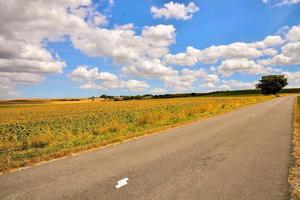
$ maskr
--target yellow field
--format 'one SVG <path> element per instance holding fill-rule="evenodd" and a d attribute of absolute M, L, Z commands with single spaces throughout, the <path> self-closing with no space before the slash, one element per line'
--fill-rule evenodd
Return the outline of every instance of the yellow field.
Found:
<path fill-rule="evenodd" d="M 4 171 L 10 169 L 35 163 L 43 160 L 47 160 L 65 155 L 74 152 L 95 147 L 99 147 L 112 143 L 150 133 L 169 127 L 209 117 L 230 111 L 243 106 L 263 101 L 273 97 L 255 96 L 248 97 L 232 97 L 190 98 L 143 100 L 121 101 L 86 101 L 79 103 L 62 103 L 56 104 L 50 103 L 46 104 L 26 105 L 0 105 L 0 171 Z"/>

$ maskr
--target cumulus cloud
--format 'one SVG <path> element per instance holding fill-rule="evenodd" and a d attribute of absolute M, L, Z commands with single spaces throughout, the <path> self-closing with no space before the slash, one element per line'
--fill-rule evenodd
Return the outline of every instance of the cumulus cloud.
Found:
<path fill-rule="evenodd" d="M 256 82 L 245 82 L 238 80 L 222 80 L 218 79 L 217 81 L 213 82 L 205 82 L 201 84 L 200 85 L 201 89 L 206 92 L 220 91 L 235 90 L 252 89 L 256 88 L 255 87 Z"/>
<path fill-rule="evenodd" d="M 42 80 L 47 74 L 60 73 L 66 65 L 58 56 L 50 52 L 47 48 L 47 41 L 61 41 L 65 36 L 92 25 L 100 25 L 100 18 L 104 20 L 101 14 L 92 9 L 90 0 L 86 0 L 74 1 L 70 0 L 58 1 L 40 1 L 32 0 L 24 1 L 12 0 L 10 1 L 0 0 L 0 73 L 14 74 L 14 77 L 30 77 L 34 80 Z M 14 80 L 13 76 L 6 76 L 5 81 L 6 85 L 13 90 L 16 84 L 27 84 L 27 80 L 19 81 Z M 82 8 L 77 9 L 83 5 L 89 11 L 85 12 Z M 6 92 L 2 95 L 10 94 Z"/>
<path fill-rule="evenodd" d="M 99 73 L 98 68 L 94 68 L 88 69 L 88 67 L 86 66 L 80 65 L 82 66 L 78 66 L 75 70 L 73 70 L 70 75 L 71 80 L 76 81 L 89 81 L 98 80 L 112 82 L 118 80 L 118 77 L 115 75 L 111 73 L 105 72 L 100 72 Z"/>
<path fill-rule="evenodd" d="M 286 5 L 299 4 L 300 2 L 300 0 L 262 0 L 263 3 L 270 3 L 274 4 L 278 6 Z"/>
<path fill-rule="evenodd" d="M 300 64 L 299 54 L 299 26 L 292 27 L 284 36 L 274 35 L 268 36 L 262 40 L 253 43 L 237 42 L 225 45 L 211 46 L 200 50 L 191 46 L 186 48 L 185 52 L 174 54 L 170 53 L 170 46 L 176 43 L 176 31 L 173 25 L 157 25 L 141 27 L 137 32 L 133 24 L 106 27 L 108 21 L 105 16 L 97 11 L 91 0 L 81 0 L 77 1 L 69 0 L 58 1 L 34 0 L 22 1 L 14 0 L 8 1 L 0 0 L 0 81 L 2 85 L 0 89 L 1 94 L 17 94 L 14 88 L 20 84 L 36 84 L 46 78 L 48 74 L 61 73 L 67 65 L 59 56 L 47 49 L 47 43 L 68 40 L 72 43 L 73 47 L 90 57 L 103 57 L 111 59 L 121 75 L 101 71 L 97 68 L 91 68 L 84 66 L 79 66 L 69 74 L 70 79 L 79 83 L 81 89 L 112 89 L 117 88 L 123 90 L 142 91 L 150 87 L 146 82 L 134 79 L 147 78 L 160 80 L 168 91 L 188 90 L 199 84 L 206 84 L 208 88 L 217 87 L 221 80 L 216 74 L 208 74 L 202 69 L 198 67 L 194 69 L 178 69 L 173 65 L 190 66 L 200 63 L 211 64 L 218 66 L 213 73 L 220 73 L 224 75 L 230 75 L 235 73 L 260 74 L 271 72 L 272 69 L 263 65 Z M 195 12 L 199 9 L 194 3 L 184 4 L 169 2 L 161 8 L 153 8 L 154 17 L 174 18 L 185 20 L 190 19 Z"/>
<path fill-rule="evenodd" d="M 71 39 L 75 47 L 90 56 L 104 57 L 108 57 L 112 59 L 114 63 L 120 65 L 124 68 L 129 68 L 124 71 L 137 71 L 142 66 L 149 67 L 149 63 L 157 63 L 157 60 L 169 52 L 169 46 L 175 42 L 175 28 L 171 25 L 158 25 L 154 26 L 147 26 L 142 29 L 141 35 L 137 35 L 130 27 L 125 28 L 106 29 L 104 28 L 90 29 L 71 37 Z"/>
<path fill-rule="evenodd" d="M 291 65 L 300 64 L 300 41 L 298 42 L 288 43 L 284 46 L 282 48 L 282 52 L 281 54 L 274 57 L 270 60 L 270 61 L 271 62 L 266 64 L 275 65 Z"/>
<path fill-rule="evenodd" d="M 86 19 L 85 20 L 89 25 L 94 26 L 102 26 L 107 24 L 108 22 L 108 21 L 105 15 L 102 14 L 95 10 L 97 9 L 93 6 L 93 5 L 89 3 L 88 6 L 83 4 L 83 6 L 80 6 L 76 8 L 71 10 L 72 14 L 74 14 L 81 17 L 82 19 Z"/>
<path fill-rule="evenodd" d="M 220 81 L 219 77 L 217 76 L 219 75 L 213 74 L 209 74 L 205 77 L 203 77 L 203 80 L 201 84 L 200 85 L 201 88 L 205 90 L 204 91 L 208 92 L 215 91 L 217 87 L 217 85 Z"/>
<path fill-rule="evenodd" d="M 300 25 L 296 26 L 294 26 L 288 31 L 287 36 L 287 40 L 292 41 L 300 41 Z"/>
<path fill-rule="evenodd" d="M 191 66 L 197 63 L 198 61 L 198 57 L 189 50 L 194 47 L 188 47 L 187 52 L 190 52 L 188 53 L 179 53 L 174 55 L 172 54 L 167 54 L 164 58 L 164 63 L 166 64 L 170 64 L 182 66 Z"/>
<path fill-rule="evenodd" d="M 189 4 L 185 5 L 181 3 L 178 3 L 171 1 L 162 5 L 164 6 L 160 8 L 159 8 L 155 6 L 152 6 L 150 10 L 154 17 L 155 18 L 175 19 L 180 20 L 187 20 L 192 18 L 194 13 L 198 11 L 199 10 L 199 6 L 198 8 L 195 3 L 191 2 Z"/>
<path fill-rule="evenodd" d="M 254 58 L 258 58 L 264 56 L 272 56 L 278 53 L 276 50 L 269 47 L 275 47 L 280 45 L 283 43 L 283 39 L 278 35 L 276 36 L 268 36 L 263 40 L 258 42 L 252 43 L 247 43 L 239 42 L 233 43 L 226 45 L 212 46 L 201 50 L 190 46 L 186 48 L 186 52 L 173 55 L 174 54 L 167 54 L 164 58 L 164 63 L 167 64 L 172 65 L 191 66 L 199 62 L 210 64 L 215 63 L 222 60 L 229 59 L 239 59 L 243 58 L 247 59 Z"/>
<path fill-rule="evenodd" d="M 163 94 L 167 93 L 167 90 L 164 88 L 153 88 L 150 92 L 153 94 Z"/>
<path fill-rule="evenodd" d="M 169 49 L 168 50 L 168 46 L 174 43 L 175 43 L 175 28 L 171 25 L 158 25 L 156 26 L 146 26 L 142 31 L 143 42 L 147 43 L 146 54 L 149 56 L 153 58 L 158 58 L 167 54 Z"/>
<path fill-rule="evenodd" d="M 211 64 L 216 64 L 220 62 L 219 66 L 211 68 L 215 69 L 211 72 L 217 72 L 225 76 L 230 76 L 236 73 L 260 75 L 275 73 L 282 73 L 281 69 L 269 67 L 271 66 L 292 65 L 300 64 L 300 37 L 299 39 L 300 31 L 299 26 L 294 26 L 286 31 L 286 32 L 283 36 L 277 35 L 272 35 L 268 36 L 261 41 L 249 43 L 238 42 L 226 45 L 213 46 L 203 49 L 197 49 L 193 47 L 187 47 L 186 52 L 175 54 L 167 54 L 163 59 L 163 64 L 167 65 L 190 66 L 200 63 Z M 207 80 L 201 84 L 201 88 L 206 88 L 210 90 L 214 90 L 224 88 L 242 89 L 243 86 L 248 87 L 250 83 L 240 83 L 236 81 L 221 84 L 222 88 L 220 85 L 220 81 L 210 82 Z M 236 87 L 232 87 L 235 82 L 238 86 Z"/>
<path fill-rule="evenodd" d="M 93 7 L 92 2 L 88 0 L 74 1 L 70 0 L 58 1 L 41 1 L 31 0 L 23 2 L 13 0 L 8 2 L 0 0 L 1 9 L 0 16 L 0 72 L 31 73 L 41 77 L 51 73 L 61 73 L 66 65 L 58 56 L 50 52 L 47 48 L 47 41 L 55 42 L 63 40 L 68 36 L 73 46 L 89 56 L 96 57 L 107 57 L 112 59 L 114 63 L 121 66 L 123 72 L 133 75 L 149 77 L 163 76 L 176 73 L 172 68 L 161 63 L 160 58 L 169 53 L 169 46 L 175 42 L 175 28 L 171 25 L 167 25 L 145 26 L 139 35 L 135 33 L 133 24 L 129 24 L 111 29 L 101 27 L 107 23 L 107 19 Z M 106 74 L 90 68 L 89 72 L 91 76 L 96 74 L 99 81 L 104 77 L 112 78 L 113 74 Z M 85 78 L 89 77 L 80 77 L 80 71 L 87 75 L 85 67 L 74 70 L 71 78 L 76 79 Z M 137 88 L 138 82 L 131 81 L 127 83 L 123 82 L 123 88 Z M 88 83 L 82 88 L 90 88 L 95 87 L 95 85 Z M 104 87 L 108 81 L 101 80 L 105 82 L 100 86 Z M 147 85 L 141 83 L 142 88 Z"/>
<path fill-rule="evenodd" d="M 20 95 L 20 94 L 15 88 L 17 84 L 21 84 L 34 85 L 40 82 L 44 79 L 44 77 L 40 75 L 29 73 L 24 73 L 6 72 L 0 72 L 0 98 L 9 98 L 11 97 Z"/>
<path fill-rule="evenodd" d="M 295 71 L 297 72 L 283 72 L 283 73 L 288 79 L 288 87 L 300 87 L 300 71 Z"/>
<path fill-rule="evenodd" d="M 101 27 L 107 23 L 107 19 L 102 14 L 97 12 L 93 6 L 91 0 L 71 1 L 73 0 L 55 1 L 41 1 L 31 0 L 23 2 L 13 0 L 8 2 L 0 0 L 0 72 L 31 73 L 42 76 L 46 74 L 62 72 L 66 65 L 58 56 L 51 53 L 47 48 L 47 40 L 52 42 L 64 40 L 66 36 L 70 37 L 73 46 L 89 56 L 102 57 L 107 57 L 112 59 L 114 63 L 121 66 L 128 71 L 145 72 L 150 68 L 155 69 L 153 75 L 164 74 L 168 71 L 172 71 L 170 67 L 163 66 L 159 69 L 156 69 L 158 59 L 168 53 L 170 45 L 175 42 L 175 28 L 171 25 L 145 26 L 139 36 L 132 30 L 134 25 L 121 26 L 111 29 Z M 140 65 L 144 66 L 146 69 L 141 69 Z"/>
<path fill-rule="evenodd" d="M 177 70 L 177 73 L 172 75 L 168 75 L 161 77 L 161 79 L 164 83 L 166 88 L 169 88 L 170 90 L 181 91 L 186 91 L 192 89 L 195 82 L 199 79 L 203 79 L 207 77 L 207 74 L 204 69 L 192 70 L 188 69 L 184 69 L 179 72 Z"/>
<path fill-rule="evenodd" d="M 278 54 L 270 58 L 264 59 L 259 60 L 258 62 L 263 65 L 277 66 L 284 65 L 295 65 L 300 64 L 300 25 L 296 26 L 294 26 L 287 32 L 286 37 L 286 41 L 282 47 L 280 49 L 282 51 Z"/>
<path fill-rule="evenodd" d="M 221 84 L 218 86 L 218 90 L 224 91 L 229 90 L 236 90 L 249 89 L 253 89 L 255 88 L 255 84 L 257 83 L 253 82 L 244 82 L 237 80 L 223 80 Z"/>
<path fill-rule="evenodd" d="M 143 91 L 151 86 L 148 85 L 148 84 L 143 81 L 133 80 L 129 80 L 127 81 L 123 81 L 121 87 L 125 89 L 130 91 L 139 92 Z"/>
<path fill-rule="evenodd" d="M 218 67 L 218 71 L 225 76 L 229 76 L 233 74 L 238 72 L 240 73 L 255 74 L 257 75 L 262 74 L 266 74 L 274 71 L 272 70 L 274 69 L 263 67 L 263 66 L 256 63 L 252 60 L 248 60 L 243 58 L 239 59 L 230 59 L 222 61 L 221 65 Z"/>
<path fill-rule="evenodd" d="M 177 74 L 177 71 L 172 68 L 167 66 L 162 63 L 160 59 L 149 59 L 147 60 L 141 60 L 136 63 L 135 63 L 132 65 L 124 66 L 122 69 L 123 73 L 128 74 L 126 75 L 138 76 L 148 78 L 159 78 L 159 77 L 175 75 Z"/>
<path fill-rule="evenodd" d="M 130 79 L 132 80 L 122 80 L 117 76 L 114 74 L 107 72 L 100 72 L 97 67 L 91 68 L 87 66 L 81 65 L 82 66 L 77 66 L 69 75 L 69 76 L 72 81 L 79 82 L 80 84 L 79 88 L 86 89 L 98 89 L 102 90 L 113 89 L 122 89 L 134 92 L 139 92 L 143 91 L 148 88 L 149 88 L 149 85 L 143 81 L 136 80 Z"/>
<path fill-rule="evenodd" d="M 248 44 L 252 47 L 263 49 L 270 47 L 277 46 L 283 44 L 284 41 L 281 36 L 277 35 L 270 35 L 272 36 L 267 36 L 264 40 L 257 42 Z"/>

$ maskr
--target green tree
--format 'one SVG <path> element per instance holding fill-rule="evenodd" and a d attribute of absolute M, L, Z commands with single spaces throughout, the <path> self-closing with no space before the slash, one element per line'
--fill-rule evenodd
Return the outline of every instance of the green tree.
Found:
<path fill-rule="evenodd" d="M 287 78 L 283 75 L 269 75 L 267 76 L 263 76 L 259 81 L 257 85 L 256 83 L 256 88 L 261 90 L 262 94 L 268 95 L 272 94 L 276 95 L 282 88 L 288 85 Z"/>

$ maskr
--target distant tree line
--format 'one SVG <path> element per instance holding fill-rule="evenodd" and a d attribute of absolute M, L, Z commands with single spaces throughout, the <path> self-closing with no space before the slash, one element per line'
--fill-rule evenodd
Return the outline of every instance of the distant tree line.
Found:
<path fill-rule="evenodd" d="M 80 99 L 76 99 L 72 98 L 73 99 L 69 99 L 63 98 L 65 99 L 53 99 L 53 101 L 80 101 Z"/>
<path fill-rule="evenodd" d="M 243 90 L 227 91 L 218 91 L 206 93 L 194 93 L 196 92 L 188 93 L 166 94 L 153 95 L 151 94 L 138 95 L 124 96 L 116 96 L 108 95 L 104 94 L 98 97 L 107 100 L 122 101 L 131 100 L 154 99 L 176 98 L 195 97 L 201 97 L 199 96 L 208 97 L 217 97 L 228 96 L 251 95 L 256 95 L 261 93 L 266 95 L 273 94 L 277 94 L 278 92 L 285 93 L 300 93 L 300 88 L 296 88 L 282 89 L 288 84 L 287 79 L 284 75 L 267 75 L 269 76 L 264 76 L 260 79 L 256 85 L 256 89 Z M 92 101 L 96 97 L 91 97 Z"/>
<path fill-rule="evenodd" d="M 207 93 L 186 93 L 174 94 L 170 94 L 150 95 L 152 94 L 142 95 L 122 96 L 118 96 L 102 95 L 99 97 L 106 100 L 121 101 L 132 100 L 153 99 L 159 99 L 174 98 L 178 98 L 199 97 L 218 97 L 235 96 L 252 95 L 256 95 L 261 93 L 261 91 L 257 89 L 254 89 L 250 90 L 246 90 L 226 91 L 219 91 Z M 292 88 L 288 89 L 284 89 L 279 92 L 281 93 L 300 93 L 300 88 Z"/>

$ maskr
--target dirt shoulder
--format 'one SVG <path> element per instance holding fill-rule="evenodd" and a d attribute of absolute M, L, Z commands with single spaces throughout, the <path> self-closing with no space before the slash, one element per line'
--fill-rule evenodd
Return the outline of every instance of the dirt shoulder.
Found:
<path fill-rule="evenodd" d="M 294 128 L 292 140 L 293 147 L 292 152 L 293 162 L 294 160 L 293 165 L 289 170 L 289 176 L 288 180 L 290 184 L 291 188 L 291 199 L 300 200 L 300 98 L 299 96 L 296 100 L 295 104 L 294 115 Z"/>

